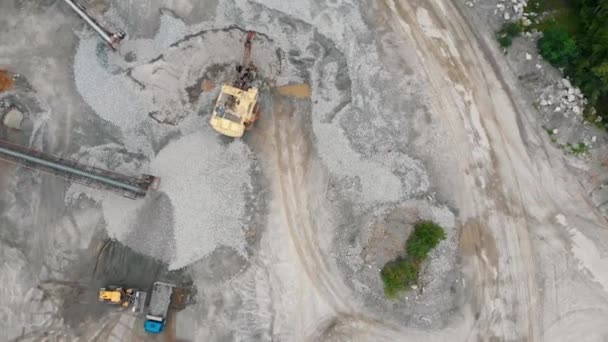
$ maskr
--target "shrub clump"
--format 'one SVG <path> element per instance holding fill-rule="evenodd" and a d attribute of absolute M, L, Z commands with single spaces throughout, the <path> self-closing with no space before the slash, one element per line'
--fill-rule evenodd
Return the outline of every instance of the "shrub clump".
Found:
<path fill-rule="evenodd" d="M 427 256 L 428 252 L 435 247 L 438 243 L 446 238 L 443 228 L 431 221 L 421 221 L 415 224 L 413 233 L 410 236 L 406 242 L 406 249 L 407 255 L 411 257 L 415 260 L 424 260 Z"/>
<path fill-rule="evenodd" d="M 506 48 L 511 47 L 513 38 L 519 36 L 522 30 L 521 26 L 519 24 L 512 22 L 508 22 L 503 24 L 502 28 L 496 33 L 496 37 L 501 47 Z"/>
<path fill-rule="evenodd" d="M 418 265 L 410 260 L 404 259 L 397 259 L 399 260 L 392 261 L 386 264 L 381 271 L 381 277 L 384 283 L 384 291 L 387 296 L 393 298 L 400 292 L 405 290 L 417 282 L 419 270 Z"/>
<path fill-rule="evenodd" d="M 543 32 L 543 37 L 538 42 L 538 48 L 541 55 L 548 61 L 554 65 L 560 67 L 567 67 L 578 55 L 578 51 L 577 44 L 574 38 L 570 36 L 566 30 L 560 27 L 552 27 Z"/>
<path fill-rule="evenodd" d="M 413 285 L 417 283 L 420 270 L 420 263 L 426 258 L 428 254 L 438 243 L 446 238 L 443 228 L 437 224 L 431 221 L 419 221 L 414 226 L 414 230 L 405 243 L 405 247 L 406 257 L 389 262 L 381 269 L 381 277 L 383 281 L 385 294 L 389 297 L 395 297 L 399 292 L 406 291 Z"/>

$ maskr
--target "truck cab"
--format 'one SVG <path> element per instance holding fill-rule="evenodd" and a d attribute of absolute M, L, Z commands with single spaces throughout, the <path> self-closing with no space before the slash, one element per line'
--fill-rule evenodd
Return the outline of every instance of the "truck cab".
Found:
<path fill-rule="evenodd" d="M 149 333 L 156 334 L 160 333 L 164 330 L 165 320 L 158 321 L 155 317 L 149 318 L 147 316 L 144 326 L 145 331 Z"/>

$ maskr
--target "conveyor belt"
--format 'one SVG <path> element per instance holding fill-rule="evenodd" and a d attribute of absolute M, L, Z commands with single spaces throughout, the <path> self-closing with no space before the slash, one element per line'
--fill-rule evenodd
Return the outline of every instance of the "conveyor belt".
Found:
<path fill-rule="evenodd" d="M 30 149 L 22 146 L 16 145 L 0 140 L 0 158 L 29 168 L 59 176 L 71 181 L 87 185 L 96 188 L 114 191 L 126 197 L 133 198 L 144 197 L 150 188 L 156 188 L 160 180 L 156 177 L 148 175 L 143 175 L 139 178 L 124 175 L 94 167 L 80 164 L 73 161 Z"/>

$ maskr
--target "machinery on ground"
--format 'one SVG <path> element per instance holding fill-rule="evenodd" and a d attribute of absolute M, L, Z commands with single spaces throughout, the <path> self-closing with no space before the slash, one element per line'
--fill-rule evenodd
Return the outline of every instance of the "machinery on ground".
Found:
<path fill-rule="evenodd" d="M 160 178 L 150 175 L 143 175 L 139 177 L 134 177 L 125 175 L 95 167 L 81 164 L 75 161 L 63 158 L 50 154 L 0 140 L 0 160 L 11 162 L 35 170 L 59 176 L 69 181 L 86 185 L 95 188 L 112 191 L 124 196 L 132 199 L 144 197 L 150 189 L 157 189 L 160 183 Z"/>
<path fill-rule="evenodd" d="M 87 12 L 85 8 L 74 0 L 64 0 L 85 22 L 91 26 L 110 47 L 115 50 L 126 35 L 123 31 L 119 31 L 115 33 L 110 32 L 104 28 L 91 16 Z"/>
<path fill-rule="evenodd" d="M 148 312 L 145 319 L 144 328 L 146 332 L 154 334 L 161 333 L 165 328 L 168 313 L 171 303 L 172 295 L 175 285 L 162 282 L 155 282 L 153 286 Z"/>
<path fill-rule="evenodd" d="M 143 312 L 146 299 L 146 292 L 140 291 L 130 288 L 125 289 L 117 286 L 110 286 L 107 288 L 101 288 L 99 291 L 99 301 L 115 305 L 119 305 L 124 308 L 131 308 L 131 312 Z"/>
<path fill-rule="evenodd" d="M 221 91 L 214 107 L 210 122 L 211 126 L 218 132 L 229 137 L 240 137 L 244 134 L 245 130 L 249 129 L 259 117 L 259 108 L 257 103 L 258 93 L 258 89 L 252 85 L 257 76 L 257 69 L 251 60 L 251 44 L 255 36 L 255 32 L 248 32 L 246 38 L 244 55 L 240 65 L 237 66 L 236 70 L 238 74 L 236 80 L 232 85 L 226 84 L 222 85 Z"/>

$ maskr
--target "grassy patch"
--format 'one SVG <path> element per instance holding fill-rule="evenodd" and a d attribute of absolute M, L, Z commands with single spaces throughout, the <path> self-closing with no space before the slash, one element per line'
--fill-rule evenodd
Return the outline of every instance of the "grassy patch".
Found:
<path fill-rule="evenodd" d="M 503 24 L 502 28 L 496 33 L 496 37 L 501 47 L 506 48 L 510 47 L 512 44 L 512 40 L 516 37 L 520 35 L 522 31 L 522 27 L 518 24 L 513 22 L 508 22 Z"/>
<path fill-rule="evenodd" d="M 543 126 L 543 127 L 547 133 L 550 137 L 551 142 L 556 143 L 557 141 L 556 137 L 555 136 L 556 134 L 554 129 L 551 129 L 547 127 Z"/>
<path fill-rule="evenodd" d="M 429 251 L 435 247 L 438 243 L 446 238 L 443 228 L 431 221 L 421 221 L 415 224 L 413 233 L 410 236 L 406 242 L 406 254 L 416 260 L 422 260 L 426 258 Z"/>
<path fill-rule="evenodd" d="M 575 144 L 567 143 L 567 147 L 570 153 L 571 153 L 576 156 L 587 154 L 589 150 L 587 145 L 582 142 L 577 143 L 579 144 Z"/>
<path fill-rule="evenodd" d="M 443 228 L 437 224 L 431 221 L 419 221 L 414 226 L 414 230 L 408 238 L 405 244 L 406 257 L 397 259 L 386 264 L 381 271 L 381 275 L 384 285 L 384 289 L 386 296 L 393 298 L 401 292 L 409 290 L 411 286 L 417 283 L 420 270 L 420 263 L 426 258 L 428 254 L 438 243 L 446 238 Z"/>
<path fill-rule="evenodd" d="M 576 8 L 569 2 L 561 0 L 531 0 L 524 10 L 533 23 L 530 28 L 535 28 L 540 31 L 544 31 L 557 23 L 568 31 L 569 34 L 574 35 L 576 34 L 580 25 L 580 20 L 576 13 Z"/>
<path fill-rule="evenodd" d="M 384 289 L 386 296 L 392 298 L 396 297 L 398 293 L 408 290 L 410 286 L 417 283 L 419 272 L 419 265 L 412 261 L 405 259 L 401 259 L 393 261 L 386 264 L 381 271 L 381 275 L 384 285 Z"/>
<path fill-rule="evenodd" d="M 598 115 L 598 113 L 593 109 L 586 109 L 583 114 L 583 119 L 587 122 L 588 122 L 601 129 L 605 129 L 608 130 L 608 122 Z"/>

